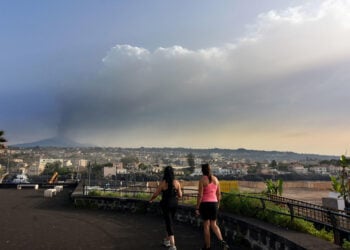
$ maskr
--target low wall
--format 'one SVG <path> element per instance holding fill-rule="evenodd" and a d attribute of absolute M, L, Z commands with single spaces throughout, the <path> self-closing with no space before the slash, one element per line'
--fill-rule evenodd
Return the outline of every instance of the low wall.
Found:
<path fill-rule="evenodd" d="M 220 213 L 218 219 L 219 224 L 225 239 L 231 247 L 244 246 L 256 250 L 336 250 L 341 249 L 336 245 L 312 236 L 307 234 L 289 231 L 251 218 L 244 218 L 224 213 Z M 76 207 L 90 208 L 94 209 L 113 210 L 121 212 L 141 213 L 148 214 L 162 214 L 158 202 L 149 203 L 148 201 L 128 198 L 100 197 L 96 197 L 77 195 L 71 195 Z M 192 206 L 180 205 L 177 212 L 176 217 L 177 221 L 190 225 L 198 229 L 201 227 L 201 220 L 194 215 L 194 210 Z"/>

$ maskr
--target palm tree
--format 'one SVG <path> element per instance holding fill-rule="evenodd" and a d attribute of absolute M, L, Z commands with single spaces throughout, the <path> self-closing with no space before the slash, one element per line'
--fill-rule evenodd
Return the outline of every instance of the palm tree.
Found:
<path fill-rule="evenodd" d="M 8 141 L 3 137 L 4 133 L 4 131 L 0 130 L 0 148 L 5 148 L 5 147 L 4 143 Z"/>
<path fill-rule="evenodd" d="M 266 187 L 266 191 L 264 191 L 268 194 L 277 195 L 282 196 L 283 190 L 283 181 L 282 179 L 278 179 L 276 182 L 272 181 L 272 179 L 268 179 L 265 181 Z"/>

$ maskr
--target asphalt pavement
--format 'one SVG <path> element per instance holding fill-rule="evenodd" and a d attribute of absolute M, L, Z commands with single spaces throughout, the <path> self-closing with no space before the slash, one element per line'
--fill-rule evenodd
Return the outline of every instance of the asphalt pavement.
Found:
<path fill-rule="evenodd" d="M 0 189 L 0 249 L 12 250 L 31 249 L 35 250 L 80 249 L 84 250 L 97 249 L 131 250 L 146 249 L 163 250 L 168 249 L 161 245 L 161 241 L 165 234 L 165 227 L 161 217 L 153 215 L 146 215 L 83 209 L 75 208 L 69 198 L 69 194 L 72 190 L 66 189 L 51 198 L 44 198 L 44 189 L 35 190 L 27 188 L 22 190 L 12 189 Z M 202 245 L 202 238 L 201 231 L 188 225 L 176 224 L 175 229 L 176 245 L 179 250 L 198 250 Z"/>

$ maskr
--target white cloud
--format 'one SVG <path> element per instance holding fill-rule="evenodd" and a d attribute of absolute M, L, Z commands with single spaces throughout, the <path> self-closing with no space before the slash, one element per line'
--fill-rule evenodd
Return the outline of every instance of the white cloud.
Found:
<path fill-rule="evenodd" d="M 254 30 L 249 36 L 242 39 L 239 45 L 239 53 L 249 65 L 242 65 L 242 68 L 252 66 L 256 68 L 259 74 L 287 74 L 302 70 L 325 65 L 349 58 L 350 54 L 349 46 L 350 34 L 349 17 L 350 19 L 349 4 L 347 1 L 328 1 L 317 6 L 308 5 L 291 8 L 282 12 L 271 11 L 265 14 L 260 15 Z"/>
<path fill-rule="evenodd" d="M 65 130 L 83 131 L 103 127 L 108 133 L 112 131 L 126 142 L 133 132 L 141 135 L 145 128 L 149 136 L 144 143 L 148 145 L 154 136 L 176 130 L 180 133 L 188 135 L 195 129 L 213 133 L 218 130 L 231 127 L 236 137 L 243 128 L 251 127 L 254 135 L 254 128 L 269 126 L 268 133 L 274 132 L 276 138 L 280 132 L 275 128 L 282 128 L 280 141 L 287 140 L 282 135 L 290 133 L 290 127 L 306 127 L 306 130 L 327 120 L 335 121 L 340 118 L 343 123 L 349 119 L 341 116 L 346 107 L 340 107 L 339 95 L 350 92 L 349 75 L 346 70 L 350 60 L 350 5 L 348 1 L 323 1 L 317 4 L 294 7 L 280 12 L 272 10 L 259 16 L 255 25 L 251 26 L 249 34 L 240 38 L 236 44 L 230 44 L 220 47 L 192 50 L 178 46 L 159 48 L 154 51 L 130 45 L 117 45 L 111 49 L 103 59 L 104 66 L 96 81 L 84 84 L 87 89 L 83 94 L 78 90 L 67 95 L 74 95 L 64 109 Z M 235 139 L 228 136 L 226 144 Z M 305 131 L 292 132 L 299 134 Z M 166 138 L 161 139 L 166 143 Z"/>

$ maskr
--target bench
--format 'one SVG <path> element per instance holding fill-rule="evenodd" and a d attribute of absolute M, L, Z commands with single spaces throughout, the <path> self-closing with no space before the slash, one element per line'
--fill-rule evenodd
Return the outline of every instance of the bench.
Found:
<path fill-rule="evenodd" d="M 19 190 L 23 188 L 34 188 L 36 191 L 39 187 L 39 185 L 37 184 L 19 184 L 17 185 L 17 189 L 19 189 Z"/>
<path fill-rule="evenodd" d="M 59 192 L 63 190 L 63 185 L 58 185 L 53 188 L 56 189 L 57 192 Z"/>
<path fill-rule="evenodd" d="M 56 189 L 46 189 L 44 192 L 44 197 L 50 197 L 50 198 L 56 195 L 57 192 Z"/>

